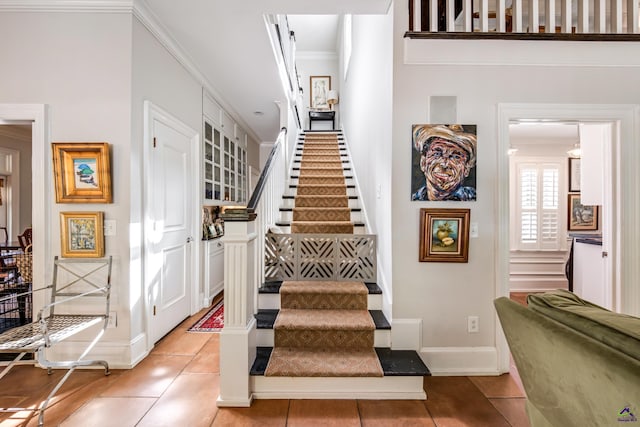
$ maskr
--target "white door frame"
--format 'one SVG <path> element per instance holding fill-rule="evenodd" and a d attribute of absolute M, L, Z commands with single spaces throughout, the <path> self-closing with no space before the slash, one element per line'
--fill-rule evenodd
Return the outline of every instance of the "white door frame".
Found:
<path fill-rule="evenodd" d="M 191 249 L 191 267 L 190 304 L 191 314 L 195 313 L 201 308 L 200 303 L 199 285 L 200 281 L 200 238 L 199 227 L 201 222 L 199 201 L 200 189 L 199 146 L 200 134 L 185 124 L 167 111 L 149 101 L 144 101 L 144 121 L 143 152 L 144 156 L 143 191 L 144 196 L 143 207 L 143 257 L 145 264 L 143 268 L 145 326 L 147 345 L 147 351 L 153 348 L 154 344 L 151 334 L 151 324 L 153 320 L 153 304 L 150 300 L 150 279 L 146 276 L 149 246 L 153 235 L 151 231 L 153 227 L 152 217 L 146 214 L 150 211 L 149 197 L 152 180 L 151 172 L 147 162 L 151 157 L 151 151 L 153 143 L 153 124 L 154 120 L 160 121 L 190 138 L 191 144 L 191 187 L 194 191 L 191 234 L 194 238 Z"/>
<path fill-rule="evenodd" d="M 640 254 L 640 242 L 634 240 L 640 230 L 640 226 L 637 220 L 640 210 L 638 203 L 637 189 L 640 185 L 640 174 L 637 167 L 640 162 L 640 105 L 530 104 L 498 104 L 498 136 L 497 151 L 498 169 L 496 201 L 498 213 L 495 226 L 498 237 L 496 259 L 496 275 L 495 296 L 509 296 L 509 160 L 507 154 L 509 146 L 509 123 L 515 120 L 527 119 L 563 121 L 571 120 L 586 121 L 604 121 L 617 123 L 618 133 L 612 145 L 612 161 L 617 172 L 613 179 L 614 192 L 618 195 L 611 207 L 612 222 L 624 225 L 624 233 L 619 226 L 611 231 L 612 269 L 612 299 L 614 310 L 638 316 L 640 312 L 640 287 L 637 283 L 640 270 L 637 261 Z M 509 350 L 501 328 L 496 317 L 496 346 L 498 354 L 498 372 L 509 372 Z"/>
<path fill-rule="evenodd" d="M 38 244 L 33 245 L 33 277 L 34 283 L 48 283 L 45 272 L 52 262 L 47 255 L 51 253 L 50 249 L 51 241 L 50 231 L 51 227 L 51 213 L 50 198 L 52 186 L 51 171 L 50 125 L 48 115 L 48 107 L 44 104 L 0 104 L 0 120 L 13 121 L 28 121 L 32 123 L 32 224 L 33 234 L 37 236 Z M 33 300 L 33 312 L 36 313 L 45 303 L 45 293 L 35 293 Z"/>

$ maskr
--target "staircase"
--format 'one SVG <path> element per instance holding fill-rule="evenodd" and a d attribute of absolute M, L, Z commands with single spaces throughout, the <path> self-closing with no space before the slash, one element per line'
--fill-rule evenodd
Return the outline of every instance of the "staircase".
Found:
<path fill-rule="evenodd" d="M 295 280 L 272 280 L 265 282 L 259 290 L 257 321 L 257 354 L 251 370 L 251 388 L 256 398 L 328 398 L 425 399 L 422 376 L 431 374 L 415 351 L 391 349 L 391 326 L 382 311 L 382 292 L 375 282 L 327 278 L 332 260 L 324 257 L 329 251 L 331 236 L 363 235 L 365 230 L 347 150 L 340 132 L 305 132 L 299 138 L 287 193 L 283 197 L 280 220 L 276 224 L 282 233 L 310 239 L 317 238 L 321 243 L 311 251 L 313 255 Z M 349 273 L 357 275 L 358 270 L 350 267 Z M 305 245 L 312 246 L 311 241 L 304 240 Z"/>

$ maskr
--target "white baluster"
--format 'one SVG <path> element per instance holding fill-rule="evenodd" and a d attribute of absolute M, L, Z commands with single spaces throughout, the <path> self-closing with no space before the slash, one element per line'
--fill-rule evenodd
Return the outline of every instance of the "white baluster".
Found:
<path fill-rule="evenodd" d="M 455 0 L 446 0 L 446 31 L 449 32 L 454 32 L 455 30 Z"/>
<path fill-rule="evenodd" d="M 472 0 L 464 0 L 463 5 L 463 32 L 473 32 L 473 24 L 472 11 L 473 7 L 472 4 Z M 501 0 L 499 1 L 505 1 Z"/>
<path fill-rule="evenodd" d="M 429 27 L 431 32 L 438 32 L 438 0 L 430 0 L 429 5 Z"/>
<path fill-rule="evenodd" d="M 522 0 L 514 0 L 512 4 L 512 25 L 513 31 L 518 33 L 523 32 L 522 25 Z"/>
<path fill-rule="evenodd" d="M 478 1 L 479 5 L 479 28 L 480 32 L 488 32 L 488 0 L 480 0 Z"/>
<path fill-rule="evenodd" d="M 413 27 L 414 31 L 418 32 L 421 31 L 421 0 L 413 0 Z"/>
<path fill-rule="evenodd" d="M 623 4 L 623 0 L 611 0 L 611 12 L 610 16 L 611 22 L 611 26 L 610 33 L 622 33 L 623 29 L 622 25 L 623 19 L 622 20 Z"/>
<path fill-rule="evenodd" d="M 506 4 L 505 0 L 497 0 L 496 9 L 496 31 L 501 32 L 506 32 L 506 16 L 505 18 L 506 10 Z"/>
<path fill-rule="evenodd" d="M 555 33 L 556 21 L 556 13 L 555 0 L 546 0 L 545 19 L 545 32 L 550 33 Z"/>

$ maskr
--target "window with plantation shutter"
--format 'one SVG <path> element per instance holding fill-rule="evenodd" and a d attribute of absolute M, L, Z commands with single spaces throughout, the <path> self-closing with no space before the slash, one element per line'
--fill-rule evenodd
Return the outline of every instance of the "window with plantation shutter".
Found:
<path fill-rule="evenodd" d="M 515 182 L 516 186 L 515 222 L 513 229 L 517 236 L 516 249 L 523 250 L 561 250 L 564 237 L 564 233 L 561 232 L 563 214 L 560 210 L 564 207 L 560 199 L 560 179 L 564 170 L 562 161 L 533 161 L 524 159 L 516 162 Z"/>

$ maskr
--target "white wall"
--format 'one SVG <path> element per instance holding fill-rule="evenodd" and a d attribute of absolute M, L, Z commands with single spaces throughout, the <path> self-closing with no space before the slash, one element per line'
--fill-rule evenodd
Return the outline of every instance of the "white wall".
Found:
<path fill-rule="evenodd" d="M 416 318 L 422 321 L 422 354 L 434 373 L 492 372 L 496 370 L 496 319 L 492 301 L 497 295 L 496 271 L 498 223 L 497 213 L 497 170 L 507 153 L 498 153 L 498 105 L 502 103 L 605 104 L 637 104 L 640 99 L 640 85 L 632 83 L 638 81 L 639 69 L 632 67 L 615 67 L 608 63 L 601 67 L 539 66 L 405 65 L 404 34 L 407 29 L 408 15 L 405 2 L 395 2 L 394 49 L 393 154 L 390 166 L 393 172 L 392 195 L 394 317 Z M 431 95 L 457 96 L 458 123 L 477 124 L 478 133 L 477 202 L 410 202 L 411 125 L 428 121 L 428 100 Z M 417 263 L 419 220 L 418 211 L 424 207 L 471 208 L 471 222 L 479 223 L 479 237 L 470 241 L 469 262 L 463 264 Z M 470 314 L 479 317 L 480 333 L 467 334 L 467 318 Z M 411 46 L 421 50 L 421 58 L 432 56 L 431 42 L 424 40 Z M 628 55 L 636 56 L 638 48 L 627 43 Z M 457 41 L 448 40 L 451 51 L 456 51 Z M 623 193 L 635 198 L 627 186 Z M 619 62 L 626 62 L 626 55 L 620 55 Z M 548 52 L 550 59 L 555 53 L 551 47 Z M 637 186 L 636 181 L 622 185 Z M 623 219 L 630 212 L 621 212 Z M 622 141 L 628 145 L 635 141 Z M 527 52 L 519 52 L 525 58 Z"/>
<path fill-rule="evenodd" d="M 0 39 L 5 41 L 2 48 L 3 63 L 0 69 L 0 103 L 15 104 L 24 103 L 49 105 L 49 133 L 51 140 L 46 142 L 44 159 L 51 159 L 50 142 L 108 142 L 111 146 L 111 167 L 113 187 L 113 204 L 56 204 L 50 160 L 44 165 L 47 169 L 46 183 L 34 182 L 34 186 L 43 186 L 48 201 L 46 216 L 46 225 L 42 234 L 33 233 L 44 248 L 46 271 L 45 283 L 49 281 L 53 256 L 61 253 L 60 240 L 59 211 L 103 211 L 106 219 L 116 220 L 118 224 L 118 236 L 105 238 L 106 255 L 114 255 L 112 302 L 113 308 L 120 314 L 128 311 L 129 267 L 129 249 L 126 225 L 129 221 L 129 187 L 130 175 L 129 158 L 131 103 L 131 15 L 123 13 L 69 13 L 59 12 L 21 13 L 1 12 L 0 17 Z M 103 343 L 120 342 L 126 347 L 130 335 L 125 328 L 109 329 L 96 351 L 102 351 Z"/>
<path fill-rule="evenodd" d="M 130 240 L 132 244 L 129 301 L 131 316 L 131 335 L 134 339 L 145 332 L 144 322 L 145 318 L 144 291 L 142 276 L 143 265 L 141 256 L 143 212 L 143 175 L 148 163 L 144 157 L 144 101 L 150 101 L 166 111 L 191 128 L 201 133 L 202 123 L 202 86 L 189 73 L 157 40 L 138 20 L 133 19 L 132 48 L 133 61 L 131 135 L 130 157 L 131 179 L 130 205 L 131 211 L 130 227 L 131 231 Z M 194 245 L 194 256 L 199 257 L 198 249 L 201 245 Z M 201 279 L 199 292 L 203 292 Z M 196 196 L 198 201 L 201 196 L 199 191 Z M 193 207 L 200 213 L 199 206 Z M 203 299 L 195 295 L 199 302 Z"/>
<path fill-rule="evenodd" d="M 391 313 L 389 309 L 393 296 L 391 286 L 392 245 L 391 220 L 391 170 L 389 162 L 392 157 L 391 117 L 392 111 L 392 15 L 373 15 L 369 16 L 354 16 L 352 36 L 353 49 L 346 80 L 340 83 L 342 89 L 340 107 L 345 135 L 351 152 L 356 177 L 358 181 L 363 204 L 372 233 L 377 234 L 378 244 L 379 277 L 378 282 L 383 287 L 386 306 L 385 312 L 389 318 L 396 317 L 396 312 Z M 344 77 L 343 66 L 341 62 L 340 78 Z"/>
<path fill-rule="evenodd" d="M 340 83 L 338 77 L 338 59 L 332 55 L 321 53 L 298 53 L 296 60 L 301 83 L 303 90 L 303 103 L 305 110 L 300 112 L 302 125 L 303 129 L 309 129 L 308 110 L 310 107 L 310 76 L 331 76 L 331 89 L 337 90 L 340 97 Z M 314 130 L 331 128 L 330 122 L 314 122 Z M 336 111 L 336 128 L 339 128 L 340 118 L 340 104 L 334 107 Z"/>

